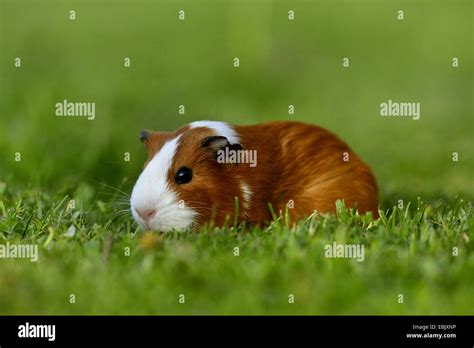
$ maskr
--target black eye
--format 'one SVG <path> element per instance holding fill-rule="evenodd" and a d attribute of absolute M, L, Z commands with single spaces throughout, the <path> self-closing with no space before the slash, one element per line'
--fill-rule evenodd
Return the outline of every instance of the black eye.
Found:
<path fill-rule="evenodd" d="M 182 184 L 189 183 L 192 179 L 192 170 L 186 167 L 181 167 L 177 172 L 175 176 L 175 180 L 178 184 Z"/>

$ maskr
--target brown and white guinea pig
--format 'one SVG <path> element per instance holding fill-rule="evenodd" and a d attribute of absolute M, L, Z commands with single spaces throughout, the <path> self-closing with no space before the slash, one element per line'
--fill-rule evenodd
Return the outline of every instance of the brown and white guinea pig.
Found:
<path fill-rule="evenodd" d="M 131 210 L 136 221 L 145 229 L 164 231 L 186 229 L 200 226 L 212 220 L 218 226 L 224 224 L 227 216 L 232 222 L 237 211 L 237 221 L 263 225 L 271 220 L 270 203 L 276 212 L 288 210 L 292 219 L 308 216 L 315 211 L 321 213 L 334 212 L 336 199 L 344 199 L 347 207 L 356 207 L 360 213 L 370 212 L 378 218 L 378 197 L 376 181 L 369 167 L 339 138 L 323 128 L 298 122 L 273 122 L 248 126 L 237 126 L 215 121 L 197 121 L 184 126 L 173 132 L 141 131 L 141 139 L 146 145 L 148 156 L 145 166 L 134 187 L 131 197 Z M 235 163 L 239 159 L 249 159 L 253 153 L 252 163 Z M 236 210 L 235 196 L 239 204 Z"/>

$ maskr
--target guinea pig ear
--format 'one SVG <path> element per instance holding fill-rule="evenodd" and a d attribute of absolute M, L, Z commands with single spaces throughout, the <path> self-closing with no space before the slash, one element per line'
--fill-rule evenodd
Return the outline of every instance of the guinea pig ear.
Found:
<path fill-rule="evenodd" d="M 166 133 L 162 132 L 158 132 L 146 130 L 141 130 L 140 133 L 140 140 L 145 146 L 150 157 L 151 156 L 152 156 L 162 144 L 163 142 L 162 140 Z"/>
<path fill-rule="evenodd" d="M 216 152 L 223 149 L 228 147 L 229 149 L 234 150 L 242 150 L 242 146 L 239 144 L 230 144 L 230 143 L 226 137 L 222 136 L 211 136 L 203 139 L 202 143 L 202 147 L 204 148 L 208 148 L 214 152 Z"/>
<path fill-rule="evenodd" d="M 143 128 L 140 132 L 140 141 L 142 142 L 146 142 L 146 141 L 149 137 L 150 136 L 150 132 L 146 130 L 143 130 Z"/>
<path fill-rule="evenodd" d="M 208 149 L 214 153 L 219 163 L 219 151 L 223 151 L 224 149 L 235 150 L 235 151 L 242 150 L 242 146 L 238 143 L 234 144 L 230 144 L 227 138 L 223 136 L 211 136 L 203 139 L 202 143 L 202 147 Z"/>
<path fill-rule="evenodd" d="M 203 148 L 208 148 L 213 151 L 215 152 L 230 145 L 230 144 L 227 138 L 223 136 L 210 136 L 205 138 L 204 138 L 201 143 Z"/>

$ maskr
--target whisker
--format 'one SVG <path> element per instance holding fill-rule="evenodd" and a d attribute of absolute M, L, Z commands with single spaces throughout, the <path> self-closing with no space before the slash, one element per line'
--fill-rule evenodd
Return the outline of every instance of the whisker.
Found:
<path fill-rule="evenodd" d="M 122 202 L 113 201 L 109 202 L 103 202 L 104 205 L 109 207 L 126 206 L 130 206 L 130 202 Z"/>
<path fill-rule="evenodd" d="M 130 199 L 130 196 L 122 195 L 124 194 L 114 193 L 104 192 L 100 192 L 96 195 L 101 196 L 107 196 L 118 197 L 124 199 Z"/>
<path fill-rule="evenodd" d="M 122 194 L 126 197 L 130 197 L 130 194 L 117 188 L 102 182 L 98 182 L 94 180 L 91 180 L 98 184 L 111 189 L 116 191 L 117 192 Z"/>

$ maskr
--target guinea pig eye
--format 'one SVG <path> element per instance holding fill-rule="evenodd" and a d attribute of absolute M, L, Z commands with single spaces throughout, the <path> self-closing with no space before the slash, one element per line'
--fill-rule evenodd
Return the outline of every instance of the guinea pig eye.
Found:
<path fill-rule="evenodd" d="M 192 179 L 192 170 L 186 167 L 181 167 L 177 172 L 175 176 L 175 180 L 178 184 L 182 184 L 189 183 Z"/>

